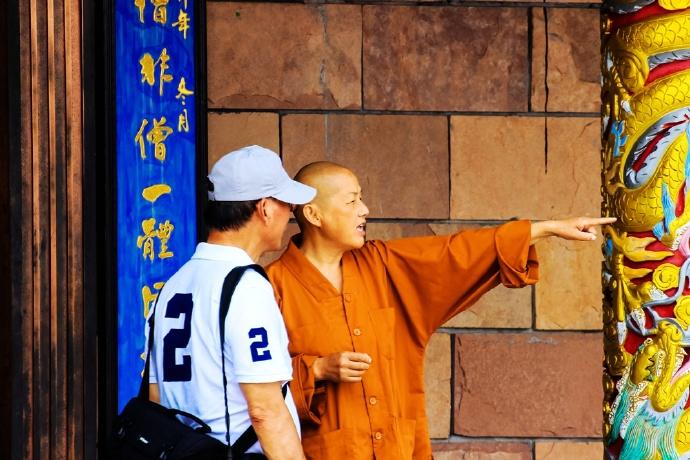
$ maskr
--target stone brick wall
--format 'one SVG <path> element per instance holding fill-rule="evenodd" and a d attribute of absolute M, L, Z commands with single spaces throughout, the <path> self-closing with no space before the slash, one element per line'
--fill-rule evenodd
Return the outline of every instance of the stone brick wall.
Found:
<path fill-rule="evenodd" d="M 545 219 L 578 214 L 599 214 L 599 5 L 573 2 L 425 1 L 396 2 L 329 3 L 207 2 L 209 163 L 231 149 L 255 142 L 280 152 L 290 174 L 307 162 L 326 158 L 345 164 L 359 175 L 371 213 L 368 238 L 389 238 L 450 233 L 462 228 L 496 224 L 515 217 Z M 445 324 L 433 338 L 427 352 L 427 406 L 437 459 L 601 459 L 601 340 L 600 246 L 550 241 L 538 244 L 543 278 L 534 288 L 515 290 L 498 287 L 476 305 Z"/>

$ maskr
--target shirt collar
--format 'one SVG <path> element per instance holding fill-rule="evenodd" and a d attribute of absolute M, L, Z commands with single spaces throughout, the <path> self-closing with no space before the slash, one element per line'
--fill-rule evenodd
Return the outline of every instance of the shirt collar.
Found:
<path fill-rule="evenodd" d="M 202 242 L 197 245 L 195 252 L 192 257 L 192 259 L 198 259 L 222 261 L 230 261 L 238 264 L 239 265 L 246 265 L 255 263 L 247 253 L 241 248 L 235 246 L 221 245 Z"/>
<path fill-rule="evenodd" d="M 303 254 L 297 246 L 301 243 L 302 235 L 298 234 L 290 239 L 287 249 L 283 254 L 280 259 L 285 266 L 304 287 L 308 291 L 318 300 L 323 300 L 336 297 L 340 297 L 340 293 L 335 288 L 307 258 Z"/>

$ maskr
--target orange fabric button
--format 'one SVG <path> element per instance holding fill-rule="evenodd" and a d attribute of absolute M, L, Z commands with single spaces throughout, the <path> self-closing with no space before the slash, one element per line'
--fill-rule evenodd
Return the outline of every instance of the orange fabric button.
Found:
<path fill-rule="evenodd" d="M 377 440 L 381 440 L 383 438 L 383 434 L 381 432 L 377 432 L 374 434 L 374 438 Z"/>
<path fill-rule="evenodd" d="M 369 401 L 371 405 L 375 405 L 377 402 L 377 398 L 375 397 L 371 397 L 369 400 Z"/>
<path fill-rule="evenodd" d="M 361 330 L 358 328 L 356 328 L 353 330 L 353 334 L 356 336 L 360 336 L 361 334 Z"/>
<path fill-rule="evenodd" d="M 351 302 L 352 299 L 351 294 L 347 293 L 346 292 L 343 296 L 345 302 Z"/>

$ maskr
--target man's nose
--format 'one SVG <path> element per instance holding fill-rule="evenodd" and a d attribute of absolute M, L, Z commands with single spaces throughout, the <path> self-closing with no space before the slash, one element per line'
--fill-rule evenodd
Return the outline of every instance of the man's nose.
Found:
<path fill-rule="evenodd" d="M 369 210 L 365 203 L 362 200 L 361 205 L 361 207 L 359 215 L 363 217 L 364 217 L 368 216 L 369 212 Z"/>

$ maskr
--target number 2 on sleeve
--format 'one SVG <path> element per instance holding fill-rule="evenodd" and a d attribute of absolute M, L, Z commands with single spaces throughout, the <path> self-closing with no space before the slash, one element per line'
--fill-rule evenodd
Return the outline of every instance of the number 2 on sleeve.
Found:
<path fill-rule="evenodd" d="M 250 329 L 248 335 L 250 339 L 258 337 L 260 339 L 253 342 L 250 347 L 253 362 L 256 362 L 270 360 L 271 356 L 270 350 L 268 350 L 268 340 L 266 328 L 261 327 L 259 328 L 254 328 Z"/>

